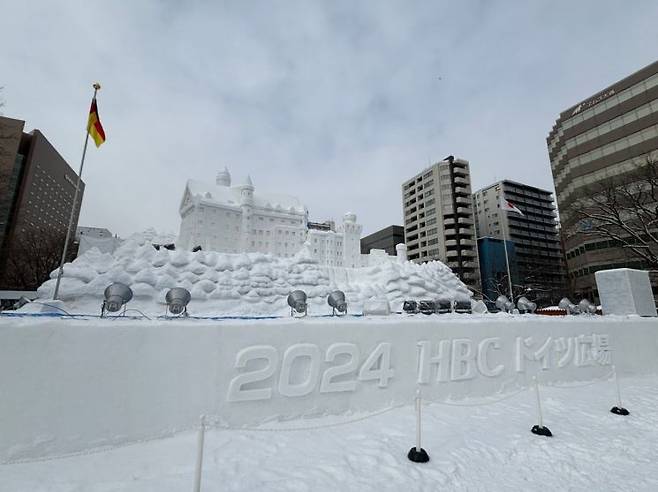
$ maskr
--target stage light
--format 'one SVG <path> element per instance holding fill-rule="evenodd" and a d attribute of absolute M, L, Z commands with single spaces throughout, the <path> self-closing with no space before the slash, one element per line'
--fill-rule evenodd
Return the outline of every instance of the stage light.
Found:
<path fill-rule="evenodd" d="M 569 300 L 566 296 L 559 301 L 558 306 L 559 308 L 564 310 L 569 311 L 569 306 L 573 305 L 572 304 L 570 300 Z"/>
<path fill-rule="evenodd" d="M 347 310 L 347 303 L 345 299 L 345 294 L 339 290 L 335 290 L 329 294 L 327 300 L 328 304 L 332 307 L 332 316 L 335 315 L 337 310 L 340 313 L 346 314 Z"/>
<path fill-rule="evenodd" d="M 430 300 L 420 300 L 418 305 L 419 311 L 423 314 L 429 315 L 435 313 L 436 311 L 436 304 L 434 301 Z"/>
<path fill-rule="evenodd" d="M 529 301 L 526 297 L 522 297 L 517 300 L 517 307 L 520 313 L 533 313 L 536 309 L 536 303 Z"/>
<path fill-rule="evenodd" d="M 452 300 L 444 299 L 440 299 L 436 301 L 436 312 L 439 314 L 446 314 L 452 312 L 453 307 L 453 303 Z"/>
<path fill-rule="evenodd" d="M 306 317 L 307 313 L 307 297 L 306 293 L 301 290 L 295 290 L 288 295 L 287 302 L 291 309 L 291 316 L 294 316 L 294 312 L 301 314 Z"/>
<path fill-rule="evenodd" d="M 592 304 L 589 300 L 585 299 L 583 299 L 579 302 L 578 306 L 581 313 L 586 314 L 595 314 L 596 312 L 596 306 Z"/>
<path fill-rule="evenodd" d="M 187 305 L 191 299 L 191 294 L 187 289 L 180 287 L 176 287 L 171 289 L 166 293 L 165 300 L 167 304 L 168 311 L 177 316 L 182 315 L 187 316 Z"/>
<path fill-rule="evenodd" d="M 415 314 L 419 312 L 418 305 L 417 301 L 411 300 L 407 300 L 403 302 L 403 306 L 402 308 L 405 313 L 411 314 Z"/>
<path fill-rule="evenodd" d="M 500 310 L 503 311 L 507 310 L 506 306 L 509 301 L 509 299 L 504 295 L 499 295 L 495 302 L 496 307 Z"/>
<path fill-rule="evenodd" d="M 469 300 L 463 300 L 459 301 L 455 302 L 454 310 L 456 313 L 467 314 L 471 314 L 472 310 L 471 301 Z"/>
<path fill-rule="evenodd" d="M 104 317 L 105 311 L 112 312 L 116 312 L 120 310 L 122 306 L 123 306 L 132 299 L 133 293 L 129 286 L 119 282 L 115 282 L 106 288 L 104 292 L 104 300 L 101 307 L 101 317 Z M 124 315 L 125 313 L 125 306 L 124 308 Z"/>

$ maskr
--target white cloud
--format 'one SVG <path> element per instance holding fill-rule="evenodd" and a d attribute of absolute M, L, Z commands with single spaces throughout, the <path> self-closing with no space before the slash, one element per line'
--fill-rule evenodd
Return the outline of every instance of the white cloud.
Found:
<path fill-rule="evenodd" d="M 400 182 L 432 161 L 453 154 L 470 160 L 475 188 L 507 177 L 552 189 L 545 138 L 560 111 L 654 60 L 658 31 L 651 24 L 658 14 L 656 2 L 637 2 L 632 10 L 620 1 L 506 3 L 472 2 L 185 2 L 50 2 L 44 1 L 5 5 L 0 20 L 0 85 L 4 85 L 5 115 L 27 120 L 27 128 L 40 128 L 76 170 L 78 166 L 92 81 L 103 83 L 98 108 L 109 139 L 100 150 L 91 149 L 83 177 L 87 184 L 81 224 L 105 227 L 122 234 L 151 226 L 176 232 L 179 224 L 177 208 L 186 177 L 212 181 L 217 170 L 228 164 L 235 178 L 251 173 L 256 186 L 295 193 L 307 204 L 314 219 L 339 218 L 347 209 L 358 213 L 367 233 L 401 220 Z"/>

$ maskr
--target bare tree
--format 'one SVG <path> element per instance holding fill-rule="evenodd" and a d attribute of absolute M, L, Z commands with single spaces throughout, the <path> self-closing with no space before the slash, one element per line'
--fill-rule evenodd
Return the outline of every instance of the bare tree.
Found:
<path fill-rule="evenodd" d="M 26 230 L 20 233 L 9 249 L 4 276 L 2 283 L 16 290 L 36 290 L 44 281 L 48 280 L 50 273 L 58 268 L 65 239 L 65 234 L 52 231 Z M 73 251 L 66 260 L 71 262 L 75 255 Z M 70 252 L 75 248 L 69 248 Z"/>
<path fill-rule="evenodd" d="M 658 160 L 649 155 L 644 165 L 634 171 L 608 179 L 597 185 L 589 188 L 568 210 L 573 219 L 569 233 L 611 240 L 617 245 L 628 252 L 626 259 L 634 258 L 642 260 L 650 269 L 658 269 Z"/>

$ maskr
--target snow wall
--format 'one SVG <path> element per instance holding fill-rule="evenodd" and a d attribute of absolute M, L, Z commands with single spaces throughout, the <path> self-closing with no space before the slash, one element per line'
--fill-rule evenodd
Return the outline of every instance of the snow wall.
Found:
<path fill-rule="evenodd" d="M 361 313 L 364 302 L 372 298 L 386 299 L 394 311 L 400 311 L 404 299 L 445 298 L 463 300 L 471 298 L 472 293 L 445 264 L 435 261 L 419 265 L 392 257 L 370 256 L 375 264 L 364 268 L 325 267 L 312 257 L 308 244 L 293 258 L 282 258 L 260 253 L 232 254 L 209 252 L 170 251 L 164 248 L 154 249 L 148 235 L 136 234 L 127 240 L 111 254 L 93 248 L 64 266 L 59 298 L 76 313 L 99 314 L 104 289 L 113 282 L 121 282 L 130 286 L 135 294 L 129 306 L 145 312 L 162 314 L 165 308 L 164 300 L 166 292 L 172 287 L 185 287 L 192 295 L 189 311 L 196 315 L 283 315 L 288 312 L 287 295 L 294 290 L 301 289 L 309 296 L 309 312 L 316 315 L 330 313 L 326 298 L 331 291 L 337 289 L 345 291 L 349 313 Z M 38 290 L 40 300 L 52 299 L 57 271 Z"/>
<path fill-rule="evenodd" d="M 503 314 L 482 316 L 454 315 L 282 319 L 257 321 L 229 321 L 173 320 L 167 321 L 0 318 L 0 462 L 69 453 L 95 447 L 116 445 L 162 436 L 197 426 L 200 414 L 210 415 L 213 422 L 233 427 L 258 425 L 269 421 L 374 411 L 399 403 L 412 403 L 418 382 L 426 399 L 477 398 L 528 386 L 536 374 L 543 384 L 600 378 L 609 375 L 613 361 L 621 374 L 658 373 L 658 320 L 641 318 L 508 316 Z M 614 385 L 600 387 L 610 392 L 610 403 L 614 405 Z M 577 389 L 564 397 L 578 398 Z M 534 404 L 533 395 L 528 393 L 528 404 Z"/>

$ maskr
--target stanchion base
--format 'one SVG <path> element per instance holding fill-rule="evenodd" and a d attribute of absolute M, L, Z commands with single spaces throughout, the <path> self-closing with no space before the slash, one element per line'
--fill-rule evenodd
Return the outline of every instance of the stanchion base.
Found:
<path fill-rule="evenodd" d="M 548 428 L 544 426 L 540 427 L 539 425 L 534 425 L 530 431 L 534 434 L 539 435 L 547 437 L 551 437 L 553 436 L 551 432 Z"/>
<path fill-rule="evenodd" d="M 626 416 L 630 414 L 630 412 L 626 409 L 627 408 L 614 406 L 610 411 L 610 412 L 615 414 L 618 415 Z"/>
<path fill-rule="evenodd" d="M 430 460 L 429 456 L 426 451 L 422 448 L 418 452 L 416 447 L 412 447 L 408 454 L 408 459 L 413 462 L 420 463 L 424 463 Z"/>

